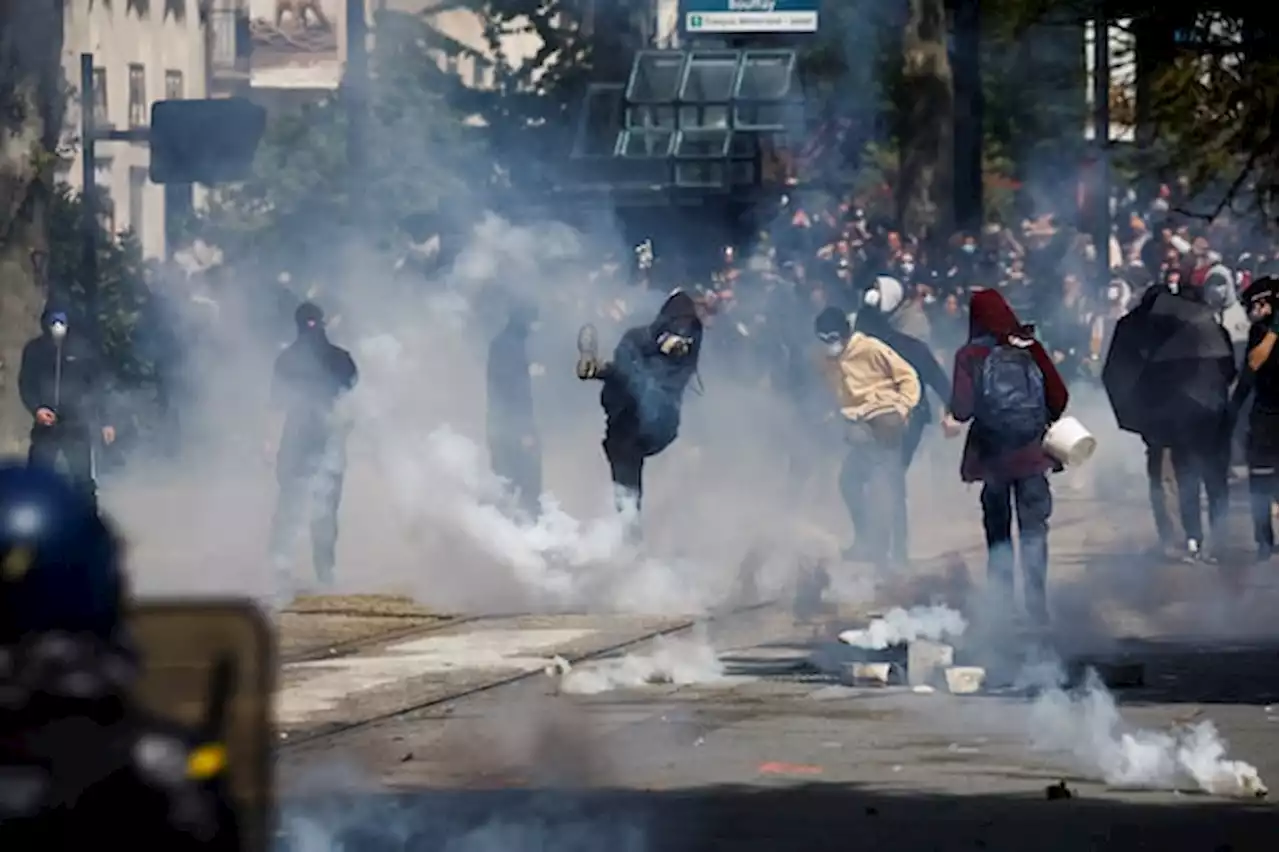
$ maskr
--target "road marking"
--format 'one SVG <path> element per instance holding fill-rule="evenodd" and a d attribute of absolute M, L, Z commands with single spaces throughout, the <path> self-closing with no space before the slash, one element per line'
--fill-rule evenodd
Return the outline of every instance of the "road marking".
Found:
<path fill-rule="evenodd" d="M 276 700 L 276 720 L 283 724 L 298 724 L 335 709 L 345 699 L 358 694 L 394 685 L 420 676 L 467 670 L 496 671 L 535 671 L 546 666 L 550 650 L 581 640 L 597 631 L 589 629 L 507 629 L 503 630 L 483 630 L 427 637 L 388 645 L 378 656 L 353 655 L 332 660 L 309 661 L 286 664 L 283 668 L 286 675 L 303 674 L 303 681 L 282 688 Z"/>

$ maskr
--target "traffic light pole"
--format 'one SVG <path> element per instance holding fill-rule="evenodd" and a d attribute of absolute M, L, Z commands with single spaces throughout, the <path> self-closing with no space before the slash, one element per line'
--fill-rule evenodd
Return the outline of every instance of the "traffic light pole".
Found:
<path fill-rule="evenodd" d="M 99 286 L 97 238 L 99 224 L 97 219 L 98 191 L 96 180 L 96 142 L 101 141 L 116 141 L 133 142 L 146 141 L 149 135 L 147 128 L 136 128 L 125 131 L 118 131 L 108 127 L 100 129 L 96 126 L 96 94 L 94 84 L 94 54 L 83 52 L 80 56 L 81 137 L 82 157 L 82 215 L 81 219 L 82 283 L 85 294 L 87 315 L 84 319 L 90 340 L 99 343 Z"/>

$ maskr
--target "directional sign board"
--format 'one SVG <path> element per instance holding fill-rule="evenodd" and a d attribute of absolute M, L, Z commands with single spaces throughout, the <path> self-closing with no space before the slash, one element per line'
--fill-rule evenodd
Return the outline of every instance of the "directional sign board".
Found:
<path fill-rule="evenodd" d="M 818 31 L 818 10 L 821 0 L 679 0 L 684 34 L 695 37 L 701 34 L 710 35 L 776 33 L 813 33 Z"/>

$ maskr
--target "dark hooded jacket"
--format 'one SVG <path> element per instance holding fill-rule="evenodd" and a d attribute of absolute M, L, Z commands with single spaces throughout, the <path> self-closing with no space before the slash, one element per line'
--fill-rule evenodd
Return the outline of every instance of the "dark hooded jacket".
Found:
<path fill-rule="evenodd" d="M 1050 424 L 1060 418 L 1068 404 L 1068 391 L 1050 356 L 1027 328 L 1023 326 L 999 292 L 987 289 L 975 292 L 970 299 L 970 320 L 969 341 L 956 352 L 950 407 L 953 418 L 963 423 L 973 418 L 975 407 L 976 377 L 984 360 L 996 345 L 1012 345 L 1027 348 L 1044 377 L 1047 418 Z M 1038 441 L 993 458 L 985 458 L 979 453 L 971 428 L 965 442 L 961 466 L 962 482 L 1010 481 L 1040 474 L 1061 467 L 1043 449 Z"/>
<path fill-rule="evenodd" d="M 703 331 L 694 300 L 686 293 L 678 290 L 665 301 L 652 323 L 632 328 L 625 332 L 616 347 L 611 364 L 603 376 L 604 382 L 600 400 L 606 416 L 608 430 L 614 440 L 633 442 L 644 455 L 656 454 L 674 441 L 679 430 L 683 392 L 697 371 Z M 659 348 L 661 336 L 668 333 L 681 335 L 692 340 L 688 353 L 680 356 L 664 356 Z"/>
<path fill-rule="evenodd" d="M 857 313 L 854 330 L 880 340 L 889 346 L 914 368 L 921 380 L 922 390 L 920 402 L 912 412 L 912 421 L 919 419 L 923 424 L 929 422 L 931 411 L 923 387 L 931 388 L 943 400 L 950 399 L 951 383 L 944 369 L 938 362 L 929 346 L 918 338 L 894 329 L 884 314 L 873 308 L 865 308 Z"/>
<path fill-rule="evenodd" d="M 42 334 L 25 345 L 22 353 L 18 379 L 20 397 L 27 410 L 33 415 L 39 408 L 49 408 L 57 414 L 59 428 L 93 428 L 105 424 L 104 418 L 101 362 L 88 340 L 79 333 L 78 323 L 68 323 L 68 333 L 59 346 L 50 333 L 51 318 L 55 310 L 48 308 L 41 317 Z"/>
<path fill-rule="evenodd" d="M 278 474 L 291 475 L 305 471 L 326 448 L 335 433 L 333 416 L 336 400 L 355 386 L 359 374 L 349 351 L 330 343 L 322 326 L 300 327 L 298 338 L 280 354 L 275 362 L 272 385 L 273 404 L 286 413 L 277 468 Z"/>

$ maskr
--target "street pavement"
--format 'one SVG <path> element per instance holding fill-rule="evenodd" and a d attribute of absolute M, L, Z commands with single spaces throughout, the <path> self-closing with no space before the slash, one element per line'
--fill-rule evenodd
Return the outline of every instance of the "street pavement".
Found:
<path fill-rule="evenodd" d="M 864 621 L 870 610 L 942 600 L 967 607 L 973 626 L 959 653 L 1018 660 L 1033 643 L 1024 630 L 992 631 L 993 610 L 972 604 L 982 572 L 971 531 L 916 566 L 912 577 L 884 584 L 874 602 L 796 607 L 790 602 L 711 620 L 697 633 L 632 647 L 630 661 L 578 661 L 566 678 L 556 656 L 575 659 L 653 631 L 678 628 L 690 619 L 591 615 L 478 619 L 383 643 L 336 660 L 286 663 L 276 710 L 284 730 L 277 774 L 287 799 L 285 829 L 298 848 L 337 848 L 344 837 L 359 849 L 438 849 L 459 852 L 750 849 L 790 850 L 867 848 L 1055 850 L 1134 849 L 1234 852 L 1277 847 L 1275 801 L 1230 800 L 1185 789 L 1123 790 L 1104 784 L 1100 764 L 1114 739 L 1089 721 L 1103 711 L 1076 704 L 1048 730 L 1025 692 L 962 696 L 844 685 L 827 664 L 837 630 Z M 1210 720 L 1227 742 L 1227 756 L 1254 764 L 1272 791 L 1277 785 L 1277 564 L 1210 566 L 1151 560 L 1138 555 L 1149 520 L 1140 504 L 1098 504 L 1087 495 L 1061 494 L 1052 538 L 1054 629 L 1033 642 L 1070 659 L 1138 661 L 1145 671 L 1142 686 L 1113 690 L 1126 728 L 1158 732 Z M 569 688 L 585 672 L 629 683 L 584 696 Z M 680 683 L 642 683 L 654 668 L 675 672 Z M 1066 738 L 1075 749 L 1038 744 L 1048 732 Z M 1049 792 L 1062 782 L 1072 794 L 1068 800 Z M 342 732 L 343 720 L 368 723 Z"/>

